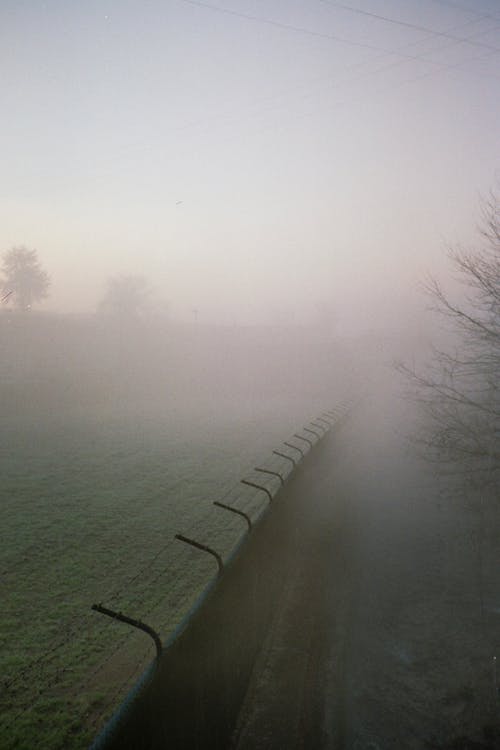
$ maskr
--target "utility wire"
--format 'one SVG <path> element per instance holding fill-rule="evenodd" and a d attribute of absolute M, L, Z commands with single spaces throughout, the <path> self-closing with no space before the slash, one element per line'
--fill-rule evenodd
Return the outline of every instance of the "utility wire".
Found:
<path fill-rule="evenodd" d="M 218 114 L 208 118 L 201 118 L 181 124 L 168 131 L 169 136 L 202 127 L 202 132 L 208 132 L 207 124 L 221 122 L 236 122 L 242 119 L 241 116 L 236 118 L 226 114 Z M 377 48 L 378 54 L 359 62 L 348 65 L 339 71 L 341 73 L 350 72 L 384 59 L 396 55 L 407 48 L 424 45 L 430 39 L 424 38 L 396 48 L 382 52 Z M 257 103 L 272 104 L 278 98 L 305 89 L 305 98 L 309 98 L 311 94 L 311 85 L 327 80 L 328 84 L 325 88 L 329 89 L 333 86 L 331 76 L 322 76 L 309 83 L 285 89 L 261 100 Z M 148 152 L 154 147 L 149 144 L 131 143 L 122 148 L 119 153 L 109 157 L 104 161 L 109 166 L 122 159 L 133 150 L 138 154 Z M 361 73 L 360 77 L 375 75 L 405 63 L 405 58 L 396 61 L 385 67 Z M 452 26 L 448 31 L 452 32 L 457 31 L 478 23 L 483 17 L 479 16 L 461 24 Z M 261 109 L 246 116 L 243 119 L 247 120 L 258 115 L 276 108 L 272 106 Z M 455 69 L 468 61 L 452 65 L 437 63 L 438 69 Z M 436 48 L 431 52 L 438 52 L 453 46 L 459 42 L 453 41 L 448 45 Z M 473 38 L 490 32 L 489 29 L 475 32 L 468 37 Z M 428 61 L 426 57 L 420 55 L 409 58 L 424 62 Z M 106 171 L 98 173 L 101 178 L 106 176 Z M 178 0 L 182 2 L 189 2 L 189 0 Z M 484 74 L 476 74 L 483 78 Z"/>
<path fill-rule="evenodd" d="M 421 59 L 415 56 L 406 54 L 402 51 L 398 52 L 365 42 L 351 40 L 326 32 L 314 30 L 261 16 L 240 12 L 200 0 L 177 0 L 186 4 L 207 9 L 216 12 L 244 19 L 245 20 L 264 24 L 313 37 L 334 41 L 348 46 L 352 46 L 382 52 L 386 54 L 395 54 L 408 59 Z M 490 49 L 500 52 L 500 47 L 486 46 Z M 426 60 L 431 64 L 438 66 L 442 64 L 430 60 Z M 454 38 L 455 41 L 466 41 L 458 38 Z M 431 32 L 435 34 L 438 32 Z"/>
<path fill-rule="evenodd" d="M 258 23 L 265 24 L 297 33 L 329 40 L 353 47 L 359 47 L 389 54 L 398 54 L 411 60 L 415 56 L 407 55 L 402 52 L 395 53 L 391 50 L 366 42 L 359 42 L 322 31 L 318 31 L 276 20 L 262 16 L 256 16 L 251 13 L 246 13 L 199 0 L 178 0 L 179 2 L 231 16 Z M 447 32 L 440 32 L 411 24 L 411 28 L 416 28 L 420 31 L 437 36 L 447 36 Z M 489 44 L 478 42 L 479 46 L 500 52 L 500 48 Z M 449 38 L 459 42 L 467 42 L 466 38 L 455 37 L 449 34 Z M 378 17 L 387 22 L 398 23 L 384 16 Z M 427 61 L 434 65 L 440 65 L 431 60 Z"/>
<path fill-rule="evenodd" d="M 426 33 L 426 34 L 434 36 L 447 38 L 456 42 L 489 49 L 500 52 L 500 48 L 484 42 L 478 42 L 466 37 L 458 37 L 451 33 L 446 31 L 441 31 L 418 24 L 403 21 L 387 16 L 368 11 L 346 4 L 332 0 L 317 0 L 321 3 L 330 7 L 344 10 L 356 14 L 372 18 L 377 20 Z M 479 20 L 488 16 L 483 15 L 479 15 Z"/>
<path fill-rule="evenodd" d="M 454 63 L 443 65 L 441 69 L 431 71 L 413 78 L 407 79 L 399 84 L 393 84 L 383 89 L 384 91 L 393 88 L 398 88 L 402 85 L 426 78 L 442 72 L 446 72 L 455 70 L 470 62 L 485 59 L 497 54 L 496 52 L 488 52 L 490 53 Z M 396 60 L 380 67 L 365 71 L 361 71 L 347 81 L 348 83 L 352 83 L 374 75 L 378 75 L 397 68 L 406 63 L 404 60 Z M 339 87 L 336 81 L 329 77 L 326 82 L 323 77 L 318 80 L 324 82 L 323 85 L 316 85 L 313 91 L 310 84 L 306 86 L 301 86 L 300 90 L 306 90 L 300 100 L 311 98 L 321 91 L 332 90 Z M 356 63 L 345 68 L 343 72 L 353 72 L 365 66 L 368 62 L 373 63 L 377 61 L 387 59 L 387 55 L 381 54 L 367 62 Z M 435 50 L 440 51 L 454 46 L 457 42 L 452 42 Z M 281 106 L 279 103 L 277 106 L 268 108 L 263 111 L 273 111 Z M 290 89 L 287 93 L 293 93 L 299 89 Z M 473 35 L 476 36 L 486 32 L 477 32 Z M 269 101 L 275 100 L 275 97 Z"/>
<path fill-rule="evenodd" d="M 456 3 L 451 0 L 430 0 L 436 4 L 447 7 L 467 13 L 472 14 L 477 14 L 477 9 L 471 7 L 467 7 L 460 4 Z M 495 14 L 488 13 L 483 15 L 486 17 L 491 18 L 496 20 L 500 20 L 500 16 Z"/>
<path fill-rule="evenodd" d="M 452 64 L 442 65 L 437 69 L 404 80 L 398 83 L 393 83 L 388 86 L 381 87 L 383 92 L 399 89 L 406 85 L 420 81 L 440 73 L 454 71 L 469 62 L 486 58 L 498 53 L 489 51 L 488 54 Z M 247 122 L 252 119 L 266 113 L 279 110 L 286 106 L 286 102 L 273 104 L 279 94 L 268 99 L 270 106 L 258 109 L 250 115 L 243 116 L 219 115 L 209 121 L 212 123 L 221 121 L 225 124 L 236 124 L 243 121 Z M 338 87 L 336 81 L 329 78 L 326 84 L 317 86 L 313 92 L 310 85 L 300 87 L 283 92 L 282 96 L 296 91 L 306 89 L 300 97 L 300 101 L 311 98 L 321 92 L 332 90 Z M 395 69 L 405 64 L 406 60 L 396 60 L 381 67 L 361 72 L 351 78 L 349 83 Z M 354 71 L 378 60 L 386 59 L 386 54 L 381 54 L 369 60 L 353 64 L 345 68 L 343 72 L 349 72 Z M 298 114 L 295 109 L 287 121 L 288 125 L 292 119 L 298 120 L 312 116 L 317 111 Z M 453 41 L 446 45 L 439 47 L 436 52 L 453 46 L 457 43 Z M 347 100 L 342 100 L 333 105 L 337 108 L 347 105 Z M 204 122 L 205 126 L 201 133 L 209 132 L 210 123 Z M 475 36 L 487 32 L 475 32 Z"/>

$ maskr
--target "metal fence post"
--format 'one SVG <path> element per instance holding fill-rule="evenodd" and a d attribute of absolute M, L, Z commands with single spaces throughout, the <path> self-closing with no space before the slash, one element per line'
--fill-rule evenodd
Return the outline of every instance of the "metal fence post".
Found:
<path fill-rule="evenodd" d="M 266 493 L 268 497 L 270 502 L 272 502 L 273 498 L 273 497 L 270 491 L 265 487 L 261 485 L 259 485 L 248 480 L 243 479 L 241 482 L 242 483 L 249 486 L 262 491 Z"/>
<path fill-rule="evenodd" d="M 141 621 L 126 616 L 119 612 L 107 608 L 100 604 L 93 604 L 91 608 L 93 610 L 106 615 L 118 621 L 123 622 L 143 631 L 150 635 L 155 644 L 157 658 L 161 657 L 162 649 L 162 644 L 159 636 L 154 629 Z"/>
<path fill-rule="evenodd" d="M 298 434 L 294 434 L 294 438 L 295 437 L 304 441 L 307 442 L 311 449 L 314 445 L 314 443 L 307 438 Z"/>
<path fill-rule="evenodd" d="M 270 470 L 257 467 L 253 469 L 258 472 L 275 476 L 280 480 L 282 486 L 284 486 L 284 479 L 281 474 L 275 471 Z"/>
<path fill-rule="evenodd" d="M 213 504 L 218 507 L 222 508 L 240 516 L 244 518 L 248 525 L 249 530 L 253 529 L 252 528 L 252 522 L 248 514 L 242 511 L 231 506 L 225 504 L 218 501 L 214 501 Z"/>
<path fill-rule="evenodd" d="M 292 444 L 288 442 L 284 442 L 284 445 L 288 447 L 292 448 L 299 452 L 302 458 L 304 458 L 305 455 L 301 448 Z"/>
<path fill-rule="evenodd" d="M 280 452 L 276 450 L 273 450 L 273 454 L 274 454 L 280 457 L 289 460 L 292 464 L 294 468 L 296 466 L 296 462 L 292 457 Z"/>
<path fill-rule="evenodd" d="M 214 550 L 208 546 L 198 542 L 185 536 L 181 534 L 176 534 L 175 538 L 188 544 L 196 548 L 206 552 L 212 555 L 216 560 L 218 565 L 219 573 L 222 572 L 224 565 L 221 556 Z"/>

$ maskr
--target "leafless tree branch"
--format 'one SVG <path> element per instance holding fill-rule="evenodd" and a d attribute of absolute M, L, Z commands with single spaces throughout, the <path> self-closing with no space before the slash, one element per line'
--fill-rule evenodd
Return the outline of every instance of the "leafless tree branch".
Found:
<path fill-rule="evenodd" d="M 480 245 L 474 250 L 450 249 L 448 254 L 452 270 L 460 282 L 462 293 L 453 300 L 438 280 L 431 277 L 423 284 L 432 310 L 449 324 L 455 345 L 446 349 L 434 347 L 426 367 L 420 369 L 401 363 L 396 367 L 406 378 L 425 415 L 425 428 L 417 440 L 430 459 L 443 463 L 456 464 L 465 472 L 473 474 L 485 483 L 497 482 L 500 471 L 500 206 L 498 195 L 492 192 L 482 207 L 482 222 L 479 233 Z"/>

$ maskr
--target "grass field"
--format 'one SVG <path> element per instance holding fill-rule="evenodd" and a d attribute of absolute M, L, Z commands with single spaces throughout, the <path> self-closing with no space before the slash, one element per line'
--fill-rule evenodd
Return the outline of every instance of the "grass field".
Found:
<path fill-rule="evenodd" d="M 177 531 L 213 545 L 223 556 L 229 555 L 245 531 L 245 521 L 211 505 L 223 498 L 257 517 L 268 504 L 264 495 L 238 483 L 258 463 L 288 471 L 291 465 L 270 452 L 320 411 L 340 363 L 321 373 L 324 388 L 319 388 L 318 367 L 310 379 L 303 378 L 311 361 L 300 362 L 284 339 L 249 335 L 243 343 L 238 332 L 223 337 L 192 334 L 171 335 L 160 355 L 156 340 L 113 341 L 114 351 L 108 352 L 110 340 L 61 319 L 26 323 L 19 321 L 0 329 L 2 352 L 7 352 L 0 367 L 2 404 L 0 514 L 1 655 L 0 740 L 1 748 L 75 749 L 85 747 L 155 655 L 151 638 L 89 609 L 96 601 L 149 623 L 166 639 L 216 573 L 215 561 L 173 539 Z M 136 363 L 152 361 L 146 374 Z"/>
<path fill-rule="evenodd" d="M 201 414 L 195 427 L 176 418 L 174 430 L 167 415 L 136 414 L 118 417 L 46 419 L 38 425 L 26 420 L 10 420 L 2 434 L 0 450 L 7 459 L 2 481 L 1 524 L 4 540 L 0 554 L 3 592 L 1 673 L 3 685 L 1 747 L 28 747 L 30 737 L 37 736 L 37 747 L 83 747 L 153 655 L 152 641 L 89 610 L 92 602 L 101 602 L 150 623 L 166 638 L 215 572 L 215 563 L 172 538 L 178 530 L 212 544 L 227 556 L 246 528 L 242 521 L 211 505 L 229 491 L 230 501 L 258 515 L 267 503 L 264 495 L 236 485 L 239 479 L 259 458 L 274 464 L 267 454 L 291 432 L 290 418 L 238 423 L 221 417 L 217 425 Z M 288 462 L 283 461 L 281 468 L 288 472 Z"/>

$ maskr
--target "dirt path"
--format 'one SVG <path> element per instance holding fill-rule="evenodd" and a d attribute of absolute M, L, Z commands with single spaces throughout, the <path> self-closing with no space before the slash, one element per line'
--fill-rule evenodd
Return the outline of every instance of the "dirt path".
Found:
<path fill-rule="evenodd" d="M 498 513 L 489 515 L 489 532 L 483 538 L 483 569 L 480 573 L 478 550 L 479 515 L 468 503 L 477 504 L 477 496 L 457 484 L 456 488 L 414 458 L 414 453 L 400 435 L 411 426 L 411 415 L 403 402 L 378 396 L 360 410 L 347 427 L 338 455 L 340 465 L 348 469 L 337 474 L 338 495 L 348 497 L 356 517 L 354 540 L 356 572 L 346 659 L 346 683 L 345 746 L 348 750 L 407 748 L 500 748 L 500 701 L 494 690 L 493 657 L 500 652 L 500 541 Z"/>
<path fill-rule="evenodd" d="M 272 748 L 312 748 L 337 745 L 342 733 L 341 703 L 343 674 L 342 659 L 349 600 L 349 582 L 347 567 L 345 524 L 338 513 L 319 515 L 324 489 L 311 475 L 303 478 L 308 487 L 307 508 L 297 507 L 296 522 L 300 532 L 293 547 L 286 578 L 279 597 L 275 603 L 272 620 L 258 658 L 255 664 L 233 739 L 232 748 L 239 750 L 252 750 Z M 327 722 L 325 692 L 328 687 L 331 697 Z"/>
<path fill-rule="evenodd" d="M 349 750 L 389 750 L 405 748 L 491 749 L 500 747 L 500 701 L 494 691 L 493 656 L 500 653 L 500 561 L 496 518 L 489 518 L 489 543 L 483 549 L 482 576 L 478 566 L 478 512 L 467 508 L 464 493 L 450 493 L 448 485 L 414 457 L 403 436 L 411 421 L 405 402 L 378 396 L 367 400 L 321 456 L 321 470 L 305 477 L 296 491 L 304 491 L 302 511 L 296 510 L 302 534 L 294 548 L 294 557 L 265 642 L 255 667 L 232 742 L 236 750 L 258 750 L 262 748 L 345 748 Z"/>

